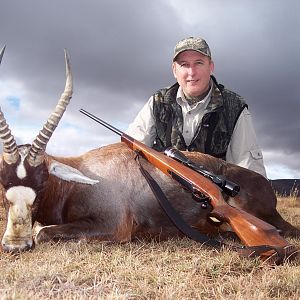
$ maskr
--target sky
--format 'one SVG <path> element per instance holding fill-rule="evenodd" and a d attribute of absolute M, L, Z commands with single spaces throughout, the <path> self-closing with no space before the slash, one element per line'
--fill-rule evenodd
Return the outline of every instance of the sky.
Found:
<path fill-rule="evenodd" d="M 74 94 L 65 114 L 47 146 L 47 153 L 62 156 L 72 156 L 81 154 L 91 149 L 120 141 L 120 137 L 79 113 L 80 107 L 87 110 L 124 131 L 148 99 L 156 90 L 174 83 L 171 67 L 174 45 L 183 38 L 196 35 L 205 38 L 210 46 L 215 66 L 214 73 L 218 81 L 245 98 L 249 106 L 258 140 L 263 152 L 268 178 L 300 178 L 300 98 L 298 89 L 300 85 L 300 17 L 300 1 L 296 0 L 154 0 L 84 0 L 28 0 L 24 1 L 2 0 L 0 10 L 0 48 L 7 45 L 0 69 L 0 105 L 18 144 L 31 143 L 54 108 L 64 88 L 65 81 L 64 48 L 69 53 L 74 81 Z"/>

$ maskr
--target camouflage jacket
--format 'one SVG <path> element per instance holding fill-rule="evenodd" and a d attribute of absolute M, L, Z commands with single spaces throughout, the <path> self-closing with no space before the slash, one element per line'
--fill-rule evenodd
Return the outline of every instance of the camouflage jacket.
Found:
<path fill-rule="evenodd" d="M 235 125 L 242 111 L 247 105 L 241 96 L 225 88 L 212 77 L 213 86 L 211 93 L 211 97 L 202 120 L 198 126 L 196 133 L 191 142 L 190 145 L 186 145 L 185 141 L 182 134 L 183 126 L 183 117 L 181 107 L 176 101 L 177 93 L 179 87 L 178 82 L 169 88 L 161 89 L 153 95 L 153 111 L 156 128 L 156 137 L 154 143 L 154 148 L 159 151 L 163 151 L 168 147 L 173 146 L 180 150 L 197 151 L 209 154 L 216 157 L 221 158 L 225 160 L 227 150 Z"/>

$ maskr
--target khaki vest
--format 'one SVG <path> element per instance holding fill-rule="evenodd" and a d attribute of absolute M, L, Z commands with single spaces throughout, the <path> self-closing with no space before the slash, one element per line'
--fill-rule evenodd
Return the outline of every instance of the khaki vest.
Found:
<path fill-rule="evenodd" d="M 156 127 L 156 136 L 153 148 L 159 151 L 163 151 L 168 147 L 173 146 L 180 150 L 197 151 L 211 155 L 225 160 L 227 149 L 236 123 L 242 111 L 247 105 L 241 96 L 231 91 L 227 90 L 224 86 L 217 83 L 216 79 L 212 76 L 213 88 L 212 86 L 211 98 L 208 104 L 206 112 L 196 131 L 196 133 L 189 146 L 186 145 L 182 135 L 183 127 L 183 117 L 181 107 L 176 100 L 177 92 L 179 87 L 178 82 L 169 88 L 161 89 L 153 95 L 153 110 Z"/>

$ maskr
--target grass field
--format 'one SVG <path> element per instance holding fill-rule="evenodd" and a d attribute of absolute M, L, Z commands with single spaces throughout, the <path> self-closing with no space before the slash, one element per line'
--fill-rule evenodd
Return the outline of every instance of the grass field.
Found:
<path fill-rule="evenodd" d="M 235 252 L 225 249 L 219 251 L 206 248 L 188 239 L 178 239 L 160 243 L 154 242 L 149 243 L 141 242 L 117 244 L 88 243 L 84 241 L 39 245 L 32 251 L 15 256 L 1 252 L 0 261 L 0 299 L 153 299 L 300 299 L 300 259 L 272 268 L 256 259 L 247 259 L 239 257 Z M 279 200 L 278 209 L 286 219 L 300 228 L 300 198 L 289 197 Z M 300 240 L 288 239 L 291 243 L 300 247 Z M 1 228 L 4 223 L 2 209 Z"/>

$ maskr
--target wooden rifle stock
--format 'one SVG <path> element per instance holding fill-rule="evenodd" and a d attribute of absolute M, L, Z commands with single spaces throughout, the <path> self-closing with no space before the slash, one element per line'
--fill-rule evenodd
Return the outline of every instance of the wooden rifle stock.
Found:
<path fill-rule="evenodd" d="M 249 247 L 262 246 L 272 246 L 277 251 L 268 249 L 266 252 L 260 253 L 260 257 L 264 260 L 279 252 L 283 253 L 284 258 L 293 255 L 296 251 L 295 247 L 289 244 L 278 232 L 275 227 L 248 213 L 232 206 L 227 203 L 222 196 L 221 189 L 208 179 L 181 163 L 159 152 L 136 140 L 130 136 L 119 130 L 85 110 L 82 109 L 79 111 L 87 116 L 121 136 L 121 141 L 125 143 L 129 148 L 140 153 L 146 160 L 164 173 L 183 185 L 184 188 L 188 188 L 192 193 L 205 195 L 208 198 L 213 209 L 209 216 L 214 217 L 223 222 L 228 223 L 244 245 Z M 281 256 L 281 261 L 284 259 Z"/>

